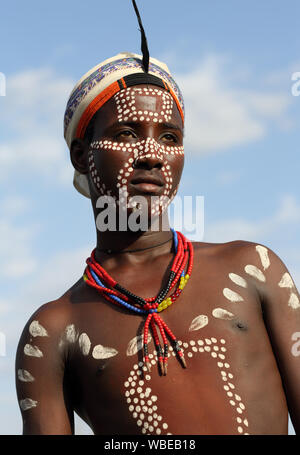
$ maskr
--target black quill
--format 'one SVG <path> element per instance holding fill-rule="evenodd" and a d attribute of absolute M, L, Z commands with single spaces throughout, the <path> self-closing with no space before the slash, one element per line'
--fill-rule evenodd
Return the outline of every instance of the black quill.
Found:
<path fill-rule="evenodd" d="M 146 73 L 148 73 L 149 67 L 149 57 L 150 59 L 147 40 L 142 22 L 139 11 L 136 4 L 135 0 L 132 0 L 132 2 L 138 21 L 140 27 L 141 37 L 141 49 L 143 56 L 143 66 Z"/>

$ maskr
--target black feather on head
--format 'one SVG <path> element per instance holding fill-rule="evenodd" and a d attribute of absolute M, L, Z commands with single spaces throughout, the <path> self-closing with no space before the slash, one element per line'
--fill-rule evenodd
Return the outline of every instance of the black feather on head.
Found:
<path fill-rule="evenodd" d="M 150 59 L 147 40 L 143 26 L 138 8 L 137 7 L 135 0 L 132 0 L 133 5 L 138 21 L 140 27 L 141 37 L 141 49 L 143 56 L 143 66 L 146 73 L 148 73 L 149 65 L 149 57 Z"/>

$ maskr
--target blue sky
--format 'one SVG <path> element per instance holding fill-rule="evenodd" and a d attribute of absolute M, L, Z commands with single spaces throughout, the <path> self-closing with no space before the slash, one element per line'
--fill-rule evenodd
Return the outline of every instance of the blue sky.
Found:
<path fill-rule="evenodd" d="M 179 195 L 203 195 L 205 202 L 205 228 L 203 241 L 221 242 L 242 239 L 265 244 L 278 254 L 286 263 L 299 289 L 300 283 L 300 249 L 299 128 L 300 98 L 291 95 L 291 75 L 300 69 L 299 2 L 282 0 L 241 2 L 237 0 L 190 0 L 184 4 L 180 1 L 139 0 L 139 5 L 147 35 L 151 55 L 166 62 L 182 89 L 186 105 L 185 166 Z M 0 97 L 0 266 L 1 271 L 0 330 L 6 337 L 6 356 L 0 357 L 0 434 L 17 434 L 21 432 L 21 419 L 16 401 L 13 369 L 16 346 L 24 324 L 35 309 L 44 303 L 59 296 L 80 277 L 86 257 L 95 244 L 95 231 L 89 201 L 77 193 L 72 186 L 72 169 L 62 131 L 64 108 L 73 85 L 86 71 L 101 61 L 122 51 L 140 52 L 140 36 L 130 0 L 94 1 L 84 2 L 65 0 L 48 2 L 12 0 L 1 5 L 0 24 L 0 71 L 7 77 L 6 97 Z M 87 433 L 86 427 L 78 421 L 78 432 Z"/>

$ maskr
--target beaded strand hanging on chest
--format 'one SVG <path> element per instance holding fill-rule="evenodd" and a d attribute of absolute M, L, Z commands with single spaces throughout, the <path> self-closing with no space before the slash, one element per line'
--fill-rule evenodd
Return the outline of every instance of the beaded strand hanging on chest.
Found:
<path fill-rule="evenodd" d="M 168 350 L 169 344 L 167 336 L 169 337 L 181 363 L 186 369 L 186 364 L 183 352 L 174 334 L 161 317 L 159 313 L 170 307 L 180 295 L 188 280 L 191 275 L 193 264 L 193 249 L 192 242 L 185 238 L 183 234 L 172 229 L 173 235 L 173 242 L 175 254 L 167 282 L 166 286 L 162 288 L 156 297 L 146 298 L 145 299 L 132 293 L 114 280 L 95 259 L 95 249 L 86 261 L 87 265 L 83 277 L 85 282 L 99 291 L 104 297 L 104 298 L 112 303 L 136 313 L 146 316 L 143 337 L 144 361 L 147 368 L 150 372 L 150 362 L 148 354 L 148 344 L 149 326 L 151 329 L 157 352 L 158 360 L 162 374 L 166 376 L 167 372 Z M 162 348 L 157 331 L 158 328 L 163 344 Z M 167 295 L 174 287 L 175 289 L 171 295 L 167 297 Z"/>

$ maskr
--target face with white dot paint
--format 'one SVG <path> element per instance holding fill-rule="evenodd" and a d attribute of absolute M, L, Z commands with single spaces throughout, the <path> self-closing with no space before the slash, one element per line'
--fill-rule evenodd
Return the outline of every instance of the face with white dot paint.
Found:
<path fill-rule="evenodd" d="M 147 198 L 148 205 L 154 214 L 159 214 L 175 196 L 179 185 L 184 162 L 183 135 L 183 126 L 181 117 L 175 102 L 172 97 L 167 91 L 155 86 L 140 85 L 125 89 L 119 92 L 102 107 L 96 115 L 93 127 L 93 134 L 89 141 L 88 162 L 92 200 L 102 195 L 108 195 L 114 197 L 117 202 L 121 190 L 126 198 L 134 196 L 143 196 Z M 159 185 L 146 186 L 138 181 L 146 176 L 158 180 Z M 156 202 L 151 208 L 149 196 L 156 196 Z M 161 197 L 161 202 L 166 201 L 165 205 L 159 206 L 158 197 Z"/>

